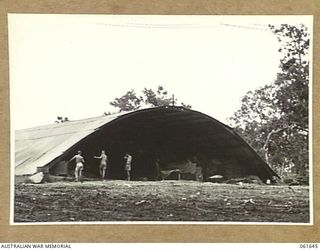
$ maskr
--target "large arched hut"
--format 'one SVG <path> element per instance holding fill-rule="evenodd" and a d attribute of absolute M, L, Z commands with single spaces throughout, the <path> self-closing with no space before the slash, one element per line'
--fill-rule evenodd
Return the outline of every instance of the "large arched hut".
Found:
<path fill-rule="evenodd" d="M 258 176 L 263 182 L 276 175 L 248 144 L 229 127 L 211 117 L 196 111 L 179 107 L 169 107 L 146 108 L 136 111 L 61 123 L 20 130 L 15 132 L 15 175 L 31 175 L 46 168 L 52 174 L 66 174 L 66 163 L 80 148 L 86 161 L 86 176 L 98 176 L 98 162 L 93 156 L 99 154 L 102 149 L 106 149 L 109 159 L 110 177 L 117 179 L 124 178 L 125 174 L 123 167 L 123 156 L 128 152 L 133 156 L 132 169 L 132 176 L 136 179 L 141 178 L 151 180 L 156 178 L 155 161 L 160 162 L 161 170 L 180 169 L 182 173 L 192 173 L 194 164 L 201 168 L 205 179 L 210 176 L 221 175 L 226 179 L 243 177 L 251 175 Z"/>

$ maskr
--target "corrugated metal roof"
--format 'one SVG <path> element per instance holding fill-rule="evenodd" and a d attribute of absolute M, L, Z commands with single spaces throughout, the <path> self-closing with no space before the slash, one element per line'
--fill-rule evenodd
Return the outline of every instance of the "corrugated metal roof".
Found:
<path fill-rule="evenodd" d="M 106 116 L 103 116 L 92 118 L 48 125 L 15 131 L 15 175 L 26 175 L 35 173 L 38 167 L 46 165 L 54 159 L 60 156 L 69 148 L 98 129 L 105 124 L 117 118 L 125 113 Z"/>

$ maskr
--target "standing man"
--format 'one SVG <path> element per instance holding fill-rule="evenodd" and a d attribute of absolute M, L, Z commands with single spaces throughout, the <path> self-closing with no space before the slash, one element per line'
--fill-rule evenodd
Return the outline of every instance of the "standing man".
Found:
<path fill-rule="evenodd" d="M 83 166 L 84 162 L 85 162 L 83 157 L 81 155 L 82 152 L 79 150 L 77 155 L 73 156 L 69 161 L 70 162 L 75 159 L 76 163 L 75 174 L 75 180 L 76 182 L 80 180 L 81 180 L 82 176 Z"/>
<path fill-rule="evenodd" d="M 98 156 L 94 156 L 95 159 L 100 159 L 100 163 L 99 167 L 100 173 L 101 178 L 104 179 L 107 175 L 107 166 L 108 168 L 107 163 L 108 159 L 106 154 L 104 150 L 103 151 L 102 149 L 101 154 L 98 158 Z"/>
<path fill-rule="evenodd" d="M 125 166 L 125 170 L 127 174 L 127 180 L 130 181 L 130 175 L 131 167 L 132 157 L 131 155 L 127 153 L 124 157 L 124 158 L 126 161 Z"/>

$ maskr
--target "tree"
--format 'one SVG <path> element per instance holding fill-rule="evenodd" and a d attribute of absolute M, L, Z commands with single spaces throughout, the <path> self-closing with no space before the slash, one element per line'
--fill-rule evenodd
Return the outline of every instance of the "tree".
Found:
<path fill-rule="evenodd" d="M 141 97 L 137 97 L 136 92 L 135 94 L 134 90 L 130 90 L 132 91 L 129 91 L 121 97 L 119 98 L 115 98 L 115 100 L 109 104 L 119 109 L 120 112 L 125 111 L 129 111 L 139 109 L 142 101 Z"/>
<path fill-rule="evenodd" d="M 172 104 L 174 99 L 173 98 L 175 97 L 168 97 L 168 92 L 164 90 L 165 89 L 161 86 L 158 86 L 158 88 L 156 92 L 151 89 L 144 88 L 144 90 L 142 91 L 144 95 L 144 101 L 146 104 L 150 104 L 152 107 L 163 106 L 167 106 Z"/>
<path fill-rule="evenodd" d="M 158 86 L 156 91 L 146 88 L 142 89 L 142 96 L 138 97 L 134 91 L 135 90 L 128 91 L 126 94 L 119 98 L 114 98 L 116 99 L 112 102 L 109 104 L 119 109 L 119 112 L 124 111 L 130 111 L 139 109 L 143 103 L 146 107 L 154 107 L 174 105 L 177 101 L 172 94 L 170 98 L 168 92 L 162 86 Z M 181 102 L 181 106 L 190 109 L 192 106 L 182 103 Z"/>
<path fill-rule="evenodd" d="M 280 45 L 279 51 L 284 55 L 280 62 L 279 72 L 274 83 L 249 92 L 243 97 L 241 107 L 230 120 L 235 129 L 266 161 L 272 167 L 280 174 L 289 171 L 306 176 L 308 172 L 308 96 L 309 74 L 309 35 L 306 27 L 302 25 L 298 26 L 284 24 L 277 27 L 269 25 L 271 30 L 278 38 Z"/>
<path fill-rule="evenodd" d="M 69 121 L 68 117 L 57 116 L 57 121 L 56 119 L 55 123 L 61 123 L 68 122 Z"/>
<path fill-rule="evenodd" d="M 300 127 L 303 130 L 307 131 L 308 127 L 308 97 L 309 75 L 309 62 L 308 58 L 309 54 L 309 35 L 305 26 L 301 25 L 300 27 L 286 25 L 282 25 L 276 29 L 274 26 L 270 26 L 271 30 L 278 36 L 278 40 L 283 44 L 279 51 L 285 54 L 281 61 L 280 68 L 281 70 L 278 74 L 275 84 L 279 89 L 276 97 L 279 101 L 278 106 L 282 113 L 283 119 L 289 123 L 293 123 Z"/>

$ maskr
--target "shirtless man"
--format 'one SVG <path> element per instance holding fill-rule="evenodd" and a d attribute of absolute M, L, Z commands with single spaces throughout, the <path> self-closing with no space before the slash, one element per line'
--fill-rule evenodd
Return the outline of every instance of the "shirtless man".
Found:
<path fill-rule="evenodd" d="M 98 158 L 98 156 L 94 156 L 94 158 L 99 159 L 100 159 L 100 163 L 99 167 L 100 173 L 101 178 L 104 179 L 107 175 L 107 160 L 108 162 L 107 154 L 106 156 L 104 149 L 103 151 L 102 149 L 101 154 Z"/>
<path fill-rule="evenodd" d="M 73 156 L 69 161 L 70 162 L 75 159 L 76 163 L 75 174 L 75 180 L 76 182 L 80 180 L 82 176 L 83 167 L 83 163 L 85 162 L 83 157 L 81 155 L 81 151 L 79 150 L 77 155 Z"/>
<path fill-rule="evenodd" d="M 131 155 L 127 153 L 124 158 L 126 161 L 125 166 L 125 170 L 127 174 L 127 180 L 130 181 L 130 175 L 131 167 L 132 157 Z"/>

